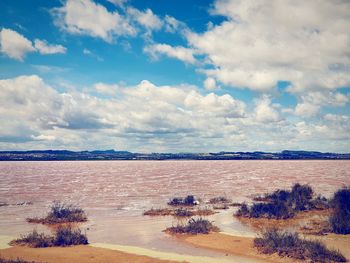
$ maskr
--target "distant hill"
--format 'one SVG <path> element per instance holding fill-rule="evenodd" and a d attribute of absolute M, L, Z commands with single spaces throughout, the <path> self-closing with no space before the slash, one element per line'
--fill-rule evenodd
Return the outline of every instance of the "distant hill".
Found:
<path fill-rule="evenodd" d="M 33 161 L 68 160 L 294 160 L 327 159 L 350 159 L 350 153 L 341 154 L 339 153 L 326 153 L 311 151 L 295 151 L 285 150 L 281 152 L 229 152 L 207 153 L 134 153 L 126 151 L 105 150 L 83 151 L 53 150 L 32 150 L 30 151 L 0 151 L 0 161 Z"/>

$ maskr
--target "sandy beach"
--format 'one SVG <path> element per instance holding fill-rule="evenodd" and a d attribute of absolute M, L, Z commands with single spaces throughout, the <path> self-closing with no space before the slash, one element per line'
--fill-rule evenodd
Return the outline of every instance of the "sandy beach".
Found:
<path fill-rule="evenodd" d="M 88 262 L 95 263 L 118 262 L 143 263 L 164 263 L 177 262 L 179 261 L 162 260 L 155 258 L 139 255 L 127 253 L 115 250 L 99 248 L 90 246 L 76 246 L 72 247 L 60 248 L 62 247 L 42 248 L 14 247 L 0 250 L 0 255 L 7 259 L 15 259 L 20 258 L 29 261 L 41 262 L 56 263 L 68 263 L 72 262 L 79 263 L 84 263 Z"/>

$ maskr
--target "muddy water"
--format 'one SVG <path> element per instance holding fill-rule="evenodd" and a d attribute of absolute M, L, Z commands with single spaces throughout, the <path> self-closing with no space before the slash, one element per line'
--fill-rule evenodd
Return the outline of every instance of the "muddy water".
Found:
<path fill-rule="evenodd" d="M 180 243 L 162 232 L 164 228 L 177 222 L 171 217 L 153 218 L 142 216 L 143 211 L 152 207 L 162 207 L 172 197 L 193 194 L 205 200 L 222 194 L 238 202 L 247 201 L 252 194 L 262 193 L 281 188 L 288 188 L 296 182 L 311 184 L 316 192 L 329 197 L 338 188 L 344 185 L 350 185 L 350 161 L 89 161 L 75 161 L 73 162 L 0 162 L 0 202 L 14 204 L 30 200 L 34 205 L 22 206 L 13 205 L 0 207 L 0 235 L 17 236 L 30 230 L 34 227 L 45 230 L 43 226 L 34 226 L 25 222 L 25 218 L 44 215 L 52 200 L 62 200 L 71 202 L 81 206 L 87 211 L 90 221 L 83 226 L 91 242 L 101 242 L 144 247 L 150 249 L 200 255 L 218 256 L 203 250 L 195 249 Z M 249 235 L 255 234 L 231 217 L 233 209 L 210 217 L 224 232 Z"/>

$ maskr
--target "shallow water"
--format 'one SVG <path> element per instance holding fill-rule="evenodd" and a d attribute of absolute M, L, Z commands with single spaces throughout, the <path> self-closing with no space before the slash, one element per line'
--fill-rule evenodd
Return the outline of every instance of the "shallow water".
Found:
<path fill-rule="evenodd" d="M 0 207 L 0 235 L 17 236 L 33 229 L 34 227 L 45 230 L 43 226 L 32 225 L 25 222 L 25 217 L 43 216 L 53 200 L 65 200 L 81 206 L 88 212 L 89 222 L 83 226 L 91 242 L 103 242 L 121 245 L 136 246 L 152 249 L 204 256 L 216 256 L 216 254 L 205 250 L 194 248 L 179 242 L 161 231 L 176 222 L 172 217 L 161 217 L 153 218 L 142 215 L 143 211 L 152 207 L 163 207 L 171 197 L 193 194 L 205 200 L 218 195 L 225 195 L 236 202 L 247 201 L 251 195 L 268 192 L 280 188 L 288 188 L 296 182 L 311 184 L 316 192 L 329 197 L 339 187 L 350 184 L 350 161 L 73 161 L 59 162 L 0 162 L 0 201 L 12 204 L 30 200 L 34 205 L 22 206 L 13 205 Z M 236 234 L 253 235 L 251 231 L 232 217 L 233 209 L 210 217 L 223 231 Z"/>

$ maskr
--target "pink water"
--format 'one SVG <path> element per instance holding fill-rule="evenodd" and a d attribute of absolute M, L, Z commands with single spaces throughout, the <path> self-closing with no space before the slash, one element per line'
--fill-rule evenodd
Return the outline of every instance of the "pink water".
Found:
<path fill-rule="evenodd" d="M 338 188 L 344 185 L 350 185 L 350 161 L 85 161 L 59 162 L 0 162 L 0 201 L 12 204 L 25 201 L 34 202 L 29 206 L 8 206 L 0 207 L 0 235 L 10 235 L 15 236 L 31 230 L 34 226 L 25 222 L 26 217 L 44 215 L 52 200 L 63 200 L 79 205 L 87 211 L 90 220 L 85 226 L 91 242 L 105 242 L 129 245 L 134 245 L 164 250 L 174 249 L 175 242 L 179 251 L 186 251 L 186 247 L 178 243 L 160 231 L 175 222 L 171 217 L 153 218 L 142 216 L 143 211 L 152 207 L 163 207 L 171 197 L 193 194 L 205 200 L 218 195 L 224 195 L 238 202 L 247 200 L 253 194 L 264 193 L 280 188 L 288 188 L 296 182 L 310 184 L 316 192 L 329 197 Z M 247 228 L 232 218 L 232 209 L 212 217 L 224 231 L 249 232 Z"/>

